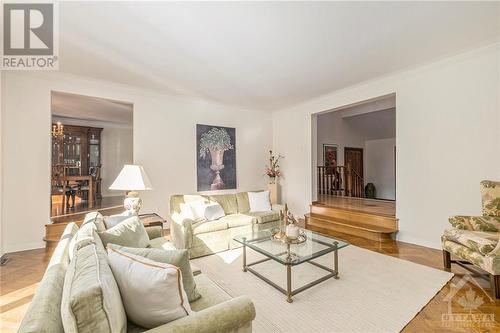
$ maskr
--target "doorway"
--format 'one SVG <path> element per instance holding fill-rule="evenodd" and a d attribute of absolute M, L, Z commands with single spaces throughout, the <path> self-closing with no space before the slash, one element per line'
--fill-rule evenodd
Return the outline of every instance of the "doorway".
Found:
<path fill-rule="evenodd" d="M 363 163 L 363 149 L 361 148 L 345 147 L 344 150 L 344 157 L 345 165 L 358 175 L 358 176 L 363 177 L 364 164 Z"/>
<path fill-rule="evenodd" d="M 77 219 L 89 211 L 122 207 L 123 193 L 108 190 L 110 185 L 116 177 L 124 164 L 130 164 L 133 160 L 133 115 L 133 107 L 131 103 L 89 96 L 53 91 L 51 97 L 52 124 L 51 131 L 52 144 L 51 149 L 52 162 L 50 186 L 51 190 L 51 218 L 54 223 Z"/>

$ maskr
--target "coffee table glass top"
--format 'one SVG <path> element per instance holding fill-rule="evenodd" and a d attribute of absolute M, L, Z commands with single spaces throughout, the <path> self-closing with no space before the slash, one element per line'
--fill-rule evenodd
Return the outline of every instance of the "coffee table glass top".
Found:
<path fill-rule="evenodd" d="M 233 238 L 235 241 L 245 245 L 254 250 L 283 264 L 296 265 L 308 261 L 349 245 L 350 244 L 342 240 L 331 237 L 325 236 L 309 230 L 304 230 L 308 239 L 304 243 L 298 244 L 290 244 L 289 249 L 287 244 L 281 241 L 271 239 L 271 229 L 267 229 L 246 234 L 239 235 Z"/>

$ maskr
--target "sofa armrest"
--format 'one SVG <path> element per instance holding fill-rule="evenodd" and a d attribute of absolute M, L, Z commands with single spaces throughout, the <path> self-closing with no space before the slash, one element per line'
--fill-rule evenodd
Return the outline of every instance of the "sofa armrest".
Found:
<path fill-rule="evenodd" d="M 500 232 L 500 217 L 490 216 L 453 216 L 449 218 L 449 222 L 454 228 L 458 229 L 474 231 L 499 232 Z"/>
<path fill-rule="evenodd" d="M 256 315 L 255 308 L 251 300 L 245 296 L 240 296 L 200 311 L 147 331 L 147 333 L 189 333 L 193 332 L 202 333 L 215 333 L 234 332 L 243 327 L 250 326 Z"/>
<path fill-rule="evenodd" d="M 150 227 L 145 227 L 147 233 L 150 240 L 153 239 L 158 238 L 163 236 L 163 228 L 160 226 L 148 226 Z"/>
<path fill-rule="evenodd" d="M 174 246 L 178 249 L 189 249 L 192 244 L 192 239 L 193 235 L 192 226 L 195 222 L 190 219 L 186 219 L 179 215 L 173 215 L 169 216 L 170 220 L 171 241 L 173 242 Z"/>

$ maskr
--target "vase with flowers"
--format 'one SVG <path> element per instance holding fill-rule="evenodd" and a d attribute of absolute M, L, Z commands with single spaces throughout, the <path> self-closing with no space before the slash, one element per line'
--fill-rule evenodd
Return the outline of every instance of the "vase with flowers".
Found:
<path fill-rule="evenodd" d="M 282 174 L 280 170 L 280 164 L 279 166 L 280 159 L 284 158 L 284 157 L 280 155 L 276 156 L 274 155 L 272 150 L 270 150 L 269 153 L 270 157 L 269 158 L 269 164 L 266 169 L 266 174 L 269 178 L 269 184 L 275 184 L 277 179 L 277 178 L 281 177 Z"/>

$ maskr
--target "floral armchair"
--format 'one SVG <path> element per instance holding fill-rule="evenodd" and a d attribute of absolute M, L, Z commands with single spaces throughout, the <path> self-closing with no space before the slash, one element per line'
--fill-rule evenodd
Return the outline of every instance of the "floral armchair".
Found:
<path fill-rule="evenodd" d="M 464 264 L 471 264 L 476 267 L 480 268 L 489 274 L 493 295 L 500 300 L 500 182 L 484 180 L 480 183 L 481 187 L 482 205 L 482 216 L 454 216 L 449 218 L 449 222 L 454 227 L 445 231 L 442 237 L 442 241 L 444 266 L 450 270 L 452 262 L 460 265 L 465 268 L 470 269 Z M 461 260 L 451 260 L 451 254 L 460 259 Z"/>

